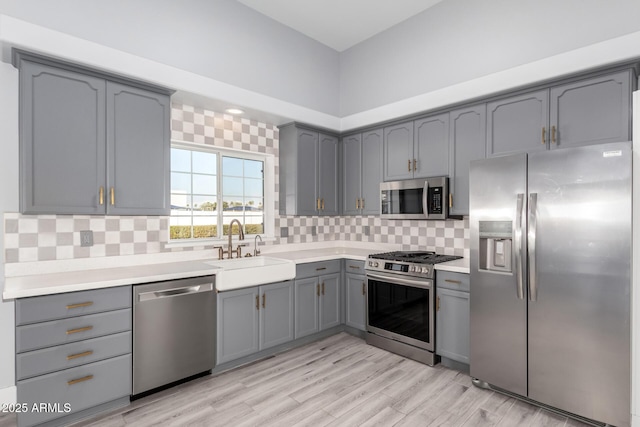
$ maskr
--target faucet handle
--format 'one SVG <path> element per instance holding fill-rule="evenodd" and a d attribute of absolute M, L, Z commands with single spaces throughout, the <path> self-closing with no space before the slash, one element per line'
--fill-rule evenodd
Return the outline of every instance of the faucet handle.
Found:
<path fill-rule="evenodd" d="M 225 251 L 223 250 L 223 246 L 214 246 L 213 250 L 214 249 L 218 249 L 218 259 L 221 260 L 225 257 L 224 256 Z"/>
<path fill-rule="evenodd" d="M 246 244 L 238 244 L 236 247 L 236 254 L 237 258 L 241 258 L 242 257 L 241 253 L 242 249 L 242 247 L 245 247 L 249 245 L 245 243 Z"/>

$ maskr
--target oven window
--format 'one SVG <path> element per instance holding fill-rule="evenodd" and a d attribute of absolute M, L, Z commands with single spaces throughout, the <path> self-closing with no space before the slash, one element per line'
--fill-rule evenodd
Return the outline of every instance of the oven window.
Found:
<path fill-rule="evenodd" d="M 391 190 L 382 190 L 382 214 L 390 214 L 394 215 L 407 214 L 423 214 L 423 208 L 422 201 L 423 191 L 422 187 L 415 189 Z"/>
<path fill-rule="evenodd" d="M 430 328 L 429 313 L 430 307 L 429 290 L 420 288 L 395 284 L 368 279 L 368 309 L 368 325 L 381 329 L 418 340 L 426 343 L 430 343 Z"/>

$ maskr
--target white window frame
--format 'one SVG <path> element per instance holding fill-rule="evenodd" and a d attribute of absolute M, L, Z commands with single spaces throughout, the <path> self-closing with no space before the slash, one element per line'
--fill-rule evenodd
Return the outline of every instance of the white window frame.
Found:
<path fill-rule="evenodd" d="M 227 156 L 264 162 L 264 202 L 263 206 L 264 220 L 264 231 L 260 236 L 266 241 L 270 241 L 275 239 L 275 166 L 274 155 L 266 153 L 258 153 L 251 151 L 212 146 L 177 140 L 171 140 L 171 148 L 175 148 L 217 154 L 218 158 L 218 165 L 221 165 L 223 156 Z M 165 247 L 181 247 L 217 245 L 228 242 L 228 236 L 217 238 L 204 238 L 170 239 L 171 216 L 169 216 L 168 226 L 169 239 Z M 217 182 L 217 187 L 216 192 L 218 199 L 218 206 L 222 207 L 222 171 L 220 167 L 216 172 Z M 222 223 L 219 223 L 217 228 L 222 230 Z M 218 219 L 222 221 L 222 214 L 220 213 Z M 233 235 L 233 240 L 237 240 L 237 236 Z"/>

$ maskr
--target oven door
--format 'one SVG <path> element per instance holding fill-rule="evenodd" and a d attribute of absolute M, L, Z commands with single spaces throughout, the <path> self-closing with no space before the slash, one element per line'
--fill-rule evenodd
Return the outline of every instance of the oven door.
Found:
<path fill-rule="evenodd" d="M 434 351 L 434 294 L 433 281 L 429 279 L 417 279 L 375 272 L 376 273 L 367 273 L 367 332 L 415 346 L 430 351 Z"/>

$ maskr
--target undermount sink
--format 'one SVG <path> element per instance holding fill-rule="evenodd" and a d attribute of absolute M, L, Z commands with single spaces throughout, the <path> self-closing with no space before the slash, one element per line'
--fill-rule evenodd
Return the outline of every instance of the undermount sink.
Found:
<path fill-rule="evenodd" d="M 239 288 L 283 281 L 293 279 L 296 273 L 296 267 L 293 261 L 264 256 L 207 261 L 205 261 L 206 264 L 222 269 L 216 275 L 216 286 L 217 290 L 222 291 L 230 290 Z"/>

